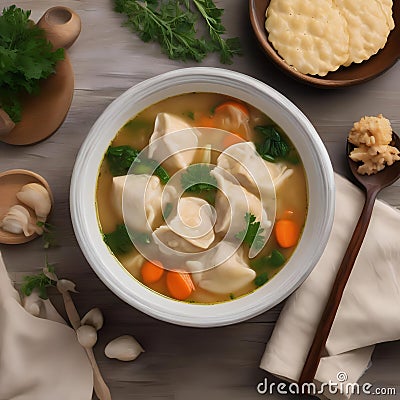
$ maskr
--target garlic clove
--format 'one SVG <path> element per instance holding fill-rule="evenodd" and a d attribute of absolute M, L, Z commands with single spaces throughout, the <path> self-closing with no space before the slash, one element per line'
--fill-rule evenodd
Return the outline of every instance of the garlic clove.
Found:
<path fill-rule="evenodd" d="M 105 354 L 108 358 L 112 358 L 117 359 L 123 361 L 132 361 L 136 359 L 144 350 L 134 337 L 127 335 L 123 335 L 109 342 L 105 348 Z"/>
<path fill-rule="evenodd" d="M 24 206 L 18 205 L 13 205 L 9 210 L 4 217 L 0 223 L 0 226 L 4 231 L 15 234 L 23 234 L 27 237 L 33 235 L 36 231 L 35 226 L 31 222 L 31 217 L 28 210 Z"/>
<path fill-rule="evenodd" d="M 96 307 L 87 312 L 85 315 L 81 320 L 81 324 L 84 325 L 89 325 L 94 327 L 97 331 L 101 329 L 103 325 L 104 321 L 104 318 L 102 313 L 100 309 Z"/>
<path fill-rule="evenodd" d="M 57 281 L 57 286 L 56 284 L 57 290 L 61 293 L 72 292 L 77 293 L 77 291 L 75 289 L 76 286 L 75 283 L 69 280 L 63 279 L 61 279 Z"/>
<path fill-rule="evenodd" d="M 23 186 L 20 191 L 16 195 L 17 199 L 26 205 L 34 210 L 38 220 L 44 222 L 50 212 L 52 204 L 50 195 L 46 188 L 42 185 L 37 183 L 30 183 Z"/>
<path fill-rule="evenodd" d="M 76 331 L 77 337 L 80 344 L 85 348 L 91 348 L 96 344 L 97 340 L 97 332 L 95 328 L 89 325 L 81 325 Z"/>

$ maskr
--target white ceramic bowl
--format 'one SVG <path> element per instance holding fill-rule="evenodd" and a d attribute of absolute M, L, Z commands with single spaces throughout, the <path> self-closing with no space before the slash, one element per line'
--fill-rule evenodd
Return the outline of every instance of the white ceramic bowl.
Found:
<path fill-rule="evenodd" d="M 81 148 L 76 161 L 72 177 L 70 199 L 72 221 L 78 242 L 89 263 L 100 278 L 113 292 L 130 305 L 158 319 L 181 325 L 200 327 L 222 326 L 246 320 L 268 310 L 286 298 L 304 281 L 318 261 L 326 245 L 332 225 L 334 212 L 334 182 L 333 171 L 328 154 L 314 127 L 300 110 L 285 97 L 264 83 L 242 74 L 222 69 L 201 67 L 176 70 L 147 80 L 129 89 L 112 103 L 96 121 Z M 180 302 L 155 293 L 128 274 L 104 244 L 98 223 L 95 204 L 95 194 L 98 169 L 107 148 L 119 129 L 130 119 L 145 108 L 166 98 L 189 92 L 215 92 L 238 98 L 254 106 L 272 118 L 287 134 L 301 156 L 307 176 L 309 203 L 308 215 L 300 242 L 287 264 L 272 280 L 252 293 L 232 301 L 216 304 L 195 304 Z"/>

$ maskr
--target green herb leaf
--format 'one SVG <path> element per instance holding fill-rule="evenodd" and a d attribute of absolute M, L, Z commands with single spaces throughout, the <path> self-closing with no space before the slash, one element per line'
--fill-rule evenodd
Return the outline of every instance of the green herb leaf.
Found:
<path fill-rule="evenodd" d="M 117 146 L 114 147 L 110 146 L 107 151 L 105 156 L 107 160 L 110 170 L 113 176 L 119 176 L 126 175 L 139 153 L 139 151 L 127 145 Z"/>
<path fill-rule="evenodd" d="M 173 209 L 173 204 L 171 203 L 167 203 L 164 210 L 163 209 L 163 213 L 162 213 L 164 221 L 166 221 L 169 216 L 171 213 Z"/>
<path fill-rule="evenodd" d="M 255 250 L 260 250 L 264 246 L 265 242 L 265 236 L 261 235 L 264 230 L 263 228 L 260 228 L 260 221 L 256 222 L 256 217 L 252 214 L 246 213 L 244 218 L 246 222 L 246 228 L 240 232 L 235 235 L 236 238 L 242 241 L 250 246 L 254 246 Z"/>
<path fill-rule="evenodd" d="M 57 243 L 55 233 L 55 226 L 47 222 L 37 221 L 36 225 L 43 229 L 43 233 L 42 236 L 44 243 L 44 248 L 46 249 L 57 246 Z"/>
<path fill-rule="evenodd" d="M 269 278 L 268 279 L 268 274 L 265 272 L 255 278 L 254 282 L 257 287 L 259 287 L 263 285 L 267 282 Z"/>
<path fill-rule="evenodd" d="M 208 53 L 218 51 L 221 57 L 221 62 L 230 63 L 234 54 L 241 54 L 239 39 L 235 38 L 225 40 L 220 37 L 226 31 L 220 20 L 224 11 L 216 7 L 212 0 L 192 0 L 194 11 L 192 9 L 190 0 L 114 0 L 115 6 L 115 11 L 125 14 L 127 18 L 126 24 L 145 42 L 153 41 L 159 43 L 163 52 L 167 54 L 169 58 L 183 61 L 192 60 L 199 62 L 203 60 Z M 202 21 L 207 26 L 209 33 L 209 40 L 198 36 L 197 31 L 198 16 L 202 16 Z"/>
<path fill-rule="evenodd" d="M 209 164 L 193 164 L 195 165 L 190 165 L 182 175 L 181 178 L 181 184 L 184 191 L 189 192 L 200 192 L 214 190 L 217 188 L 217 181 L 213 176 L 209 175 L 212 168 Z"/>
<path fill-rule="evenodd" d="M 131 172 L 134 174 L 152 174 L 158 176 L 162 183 L 166 184 L 170 178 L 167 172 L 156 160 L 143 158 L 138 156 L 140 152 L 128 145 L 123 145 L 121 146 L 109 147 L 106 153 L 106 158 L 111 172 L 113 176 L 119 176 L 126 175 L 132 166 Z"/>
<path fill-rule="evenodd" d="M 129 252 L 133 248 L 133 244 L 127 230 L 126 226 L 123 224 L 118 224 L 114 232 L 104 234 L 103 237 L 104 241 L 113 253 L 117 254 L 121 254 Z M 132 235 L 132 239 L 141 243 L 145 244 L 149 244 L 151 240 L 149 235 L 145 233 L 133 232 Z"/>
<path fill-rule="evenodd" d="M 254 269 L 258 270 L 262 269 L 266 267 L 270 267 L 277 268 L 285 264 L 286 260 L 285 256 L 278 250 L 277 249 L 273 249 L 271 253 L 267 256 L 264 256 L 255 260 L 250 262 L 251 267 Z"/>
<path fill-rule="evenodd" d="M 207 25 L 212 43 L 214 46 L 214 50 L 220 54 L 220 61 L 224 64 L 231 64 L 234 55 L 242 55 L 242 52 L 239 38 L 230 38 L 226 40 L 220 36 L 225 33 L 225 28 L 222 24 L 223 9 L 217 8 L 212 0 L 193 0 L 194 4 L 204 19 Z"/>
<path fill-rule="evenodd" d="M 55 72 L 55 68 L 57 61 L 64 59 L 64 50 L 60 49 L 53 51 L 52 45 L 46 38 L 44 30 L 40 28 L 29 20 L 31 12 L 22 10 L 14 5 L 4 8 L 0 17 L 0 108 L 3 108 L 14 122 L 19 122 L 21 119 L 22 107 L 20 100 L 20 96 L 26 93 L 31 94 L 38 94 L 40 81 L 48 77 Z"/>
<path fill-rule="evenodd" d="M 26 296 L 30 296 L 34 289 L 38 289 L 39 293 L 39 297 L 43 299 L 47 299 L 48 297 L 47 292 L 47 288 L 55 285 L 57 283 L 48 277 L 42 272 L 38 274 L 34 275 L 25 276 L 23 279 L 23 283 L 21 287 L 21 292 Z M 55 267 L 46 262 L 46 267 L 50 273 L 55 273 Z"/>
<path fill-rule="evenodd" d="M 265 160 L 273 162 L 279 159 L 285 158 L 288 154 L 290 150 L 290 146 L 282 137 L 275 127 L 271 125 L 267 126 L 256 126 L 255 129 L 263 135 L 263 141 L 255 146 L 258 152 Z"/>

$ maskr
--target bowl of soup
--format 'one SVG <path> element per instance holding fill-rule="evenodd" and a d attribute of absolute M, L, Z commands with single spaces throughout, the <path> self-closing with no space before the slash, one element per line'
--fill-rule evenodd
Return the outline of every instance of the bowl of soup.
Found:
<path fill-rule="evenodd" d="M 326 245 L 333 221 L 334 205 L 334 186 L 333 171 L 327 151 L 313 126 L 299 109 L 280 93 L 258 80 L 236 72 L 216 68 L 199 67 L 176 70 L 147 80 L 126 91 L 107 108 L 93 126 L 79 152 L 72 175 L 70 199 L 73 226 L 79 244 L 90 265 L 103 282 L 124 301 L 151 316 L 175 324 L 199 327 L 223 326 L 246 320 L 268 310 L 286 298 L 304 281 L 318 261 Z"/>

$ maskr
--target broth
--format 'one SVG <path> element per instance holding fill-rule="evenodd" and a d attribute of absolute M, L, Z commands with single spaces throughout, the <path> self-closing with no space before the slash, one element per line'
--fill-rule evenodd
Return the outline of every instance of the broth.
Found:
<path fill-rule="evenodd" d="M 155 119 L 159 113 L 173 114 L 194 127 L 214 121 L 216 106 L 238 101 L 225 95 L 206 93 L 190 93 L 169 98 L 149 107 L 128 121 L 119 131 L 110 146 L 130 146 L 135 149 L 141 150 L 146 147 L 153 132 Z M 255 127 L 260 126 L 273 126 L 290 148 L 291 159 L 279 161 L 293 171 L 290 176 L 276 191 L 276 220 L 289 219 L 301 230 L 304 225 L 307 213 L 307 191 L 305 173 L 300 159 L 285 133 L 267 116 L 250 105 L 245 104 L 249 114 L 248 121 L 249 131 L 246 139 L 255 143 L 261 143 L 264 137 Z M 295 245 L 284 248 L 277 243 L 275 228 L 271 235 L 258 255 L 250 260 L 245 253 L 244 262 L 257 272 L 258 281 L 253 280 L 232 293 L 217 293 L 206 290 L 195 284 L 195 289 L 184 301 L 189 302 L 212 303 L 228 301 L 249 293 L 256 289 L 267 277 L 268 281 L 281 270 L 294 251 Z M 106 156 L 100 166 L 98 180 L 96 198 L 98 216 L 100 228 L 105 234 L 115 231 L 116 227 L 124 222 L 115 210 L 111 196 L 113 179 Z M 124 268 L 135 278 L 143 283 L 141 269 L 144 259 L 134 247 L 130 250 L 119 254 L 114 253 Z M 166 273 L 158 281 L 146 285 L 151 289 L 163 295 L 171 297 L 166 284 Z M 284 257 L 285 263 L 279 266 L 273 265 L 269 262 L 264 262 L 273 251 L 277 252 Z M 184 197 L 193 196 L 207 199 L 208 193 L 185 193 Z M 211 163 L 215 164 L 220 152 L 213 151 L 211 157 Z M 193 161 L 198 161 L 198 153 Z M 176 171 L 166 170 L 171 174 Z"/>

